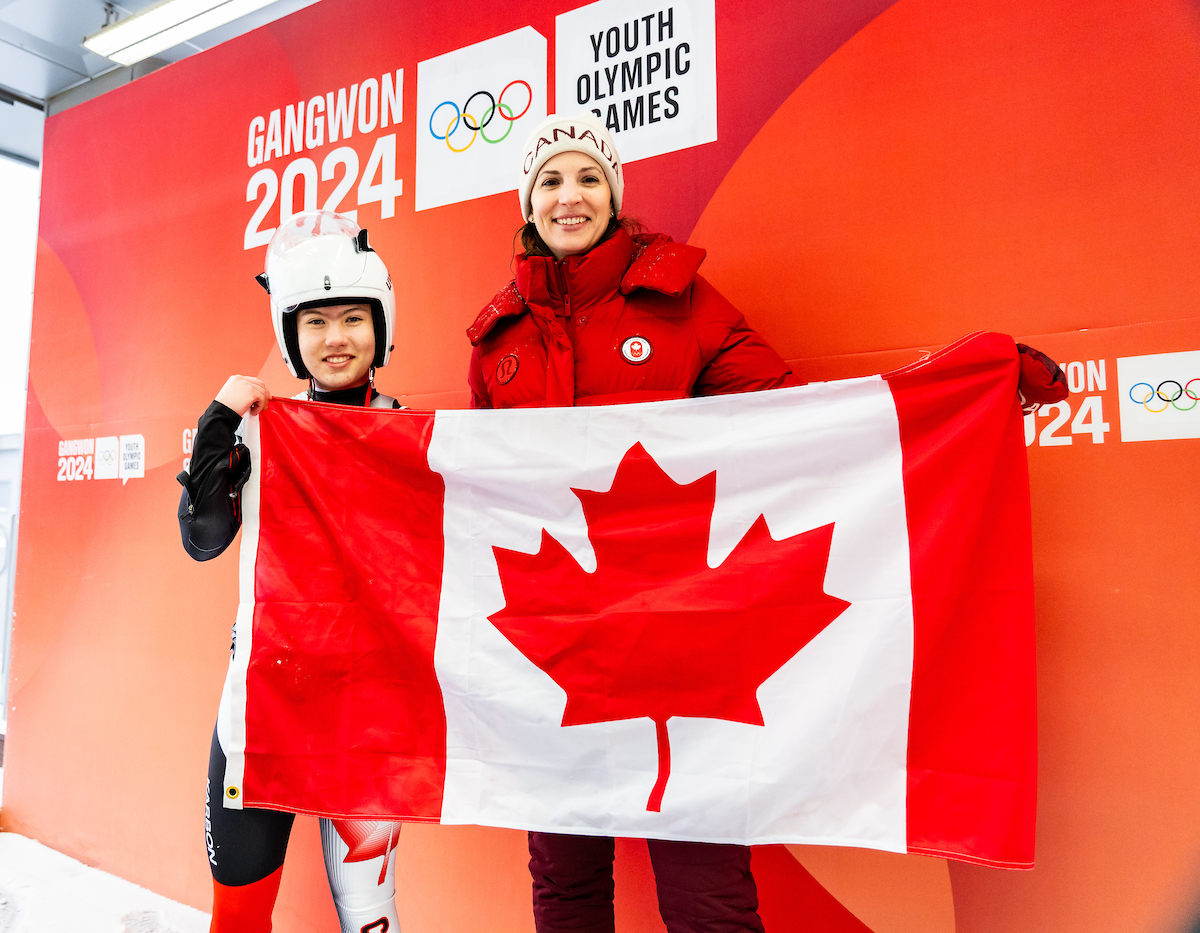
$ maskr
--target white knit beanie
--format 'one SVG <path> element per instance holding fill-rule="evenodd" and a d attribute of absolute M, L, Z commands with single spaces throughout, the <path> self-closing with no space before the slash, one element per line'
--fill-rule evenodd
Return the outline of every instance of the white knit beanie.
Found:
<path fill-rule="evenodd" d="M 531 191 L 539 171 L 548 160 L 562 152 L 578 151 L 594 159 L 604 172 L 610 189 L 614 211 L 620 212 L 623 192 L 623 171 L 612 137 L 604 126 L 589 112 L 570 117 L 549 114 L 530 134 L 523 148 L 518 190 L 523 218 L 528 220 L 531 212 Z"/>

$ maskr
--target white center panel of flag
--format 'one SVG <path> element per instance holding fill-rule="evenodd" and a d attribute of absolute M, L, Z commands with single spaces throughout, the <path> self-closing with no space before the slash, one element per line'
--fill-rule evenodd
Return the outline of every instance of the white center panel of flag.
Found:
<path fill-rule="evenodd" d="M 430 467 L 445 477 L 445 572 L 435 662 L 446 703 L 448 758 L 442 821 L 602 834 L 755 842 L 790 840 L 906 850 L 907 736 L 913 629 L 899 428 L 891 392 L 879 378 L 733 396 L 597 408 L 438 413 L 429 452 Z M 638 442 L 674 483 L 686 486 L 715 471 L 716 496 L 708 542 L 708 565 L 717 568 L 733 551 L 762 514 L 775 541 L 833 524 L 824 592 L 851 605 L 762 684 L 756 693 L 764 724 L 675 716 L 668 720 L 671 765 L 660 813 L 646 808 L 659 769 L 655 725 L 649 717 L 563 726 L 566 692 L 513 645 L 488 618 L 506 607 L 494 547 L 531 554 L 539 552 L 544 528 L 589 574 L 596 571 L 596 558 L 581 502 L 571 488 L 608 492 L 626 453 Z"/>

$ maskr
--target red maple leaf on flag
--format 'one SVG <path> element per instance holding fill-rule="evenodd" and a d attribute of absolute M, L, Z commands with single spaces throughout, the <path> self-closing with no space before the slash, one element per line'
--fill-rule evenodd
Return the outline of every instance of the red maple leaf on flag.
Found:
<path fill-rule="evenodd" d="M 499 632 L 568 694 L 561 726 L 647 717 L 656 723 L 660 770 L 646 809 L 659 812 L 671 765 L 666 723 L 670 717 L 700 717 L 764 725 L 756 689 L 851 604 L 823 592 L 833 524 L 776 541 L 761 514 L 721 566 L 709 568 L 706 556 L 716 492 L 716 472 L 683 486 L 671 480 L 639 443 L 627 450 L 608 492 L 572 489 L 581 502 L 598 568 L 587 573 L 560 543 L 543 529 L 540 551 L 533 555 L 494 546 L 506 606 L 489 617 Z"/>

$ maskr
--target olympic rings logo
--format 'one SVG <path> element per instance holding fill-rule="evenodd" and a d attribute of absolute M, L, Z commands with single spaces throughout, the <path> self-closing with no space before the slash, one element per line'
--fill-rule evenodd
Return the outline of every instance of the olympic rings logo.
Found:
<path fill-rule="evenodd" d="M 455 153 L 463 152 L 470 148 L 477 136 L 492 145 L 505 140 L 512 131 L 513 124 L 527 113 L 532 103 L 532 88 L 525 80 L 516 79 L 505 86 L 498 98 L 484 90 L 474 92 L 461 108 L 451 101 L 444 101 L 435 107 L 429 118 L 429 131 L 433 138 L 445 141 L 448 148 Z M 519 113 L 513 113 L 513 107 L 505 102 L 505 96 L 513 86 L 523 86 L 527 96 L 526 103 Z M 503 133 L 492 139 L 484 131 L 498 115 L 507 124 Z M 436 128 L 441 126 L 438 114 L 448 107 L 454 109 L 455 113 L 447 123 L 443 134 L 439 134 Z M 477 118 L 469 111 L 477 98 L 486 98 L 489 103 L 486 110 Z M 458 131 L 464 128 L 472 134 L 464 146 L 456 146 L 452 140 Z"/>
<path fill-rule="evenodd" d="M 1200 401 L 1200 376 L 1190 380 L 1185 384 L 1170 379 L 1161 381 L 1156 388 L 1145 382 L 1136 383 L 1129 389 L 1129 396 L 1132 401 L 1143 406 L 1148 412 L 1161 413 L 1172 407 L 1180 411 L 1191 411 Z M 1191 404 L 1181 405 L 1180 400 L 1186 398 Z"/>

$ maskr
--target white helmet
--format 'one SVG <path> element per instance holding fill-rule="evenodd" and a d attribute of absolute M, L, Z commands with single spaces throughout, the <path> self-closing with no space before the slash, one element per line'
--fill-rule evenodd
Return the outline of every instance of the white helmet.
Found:
<path fill-rule="evenodd" d="M 295 312 L 303 308 L 366 301 L 372 303 L 375 344 L 374 367 L 387 365 L 393 346 L 395 303 L 392 281 L 384 263 L 368 244 L 367 232 L 346 216 L 328 211 L 308 211 L 296 215 L 279 227 L 270 240 L 266 254 L 265 273 L 255 278 L 269 292 L 273 326 L 281 354 L 290 371 L 299 379 L 310 376 L 300 357 Z"/>

